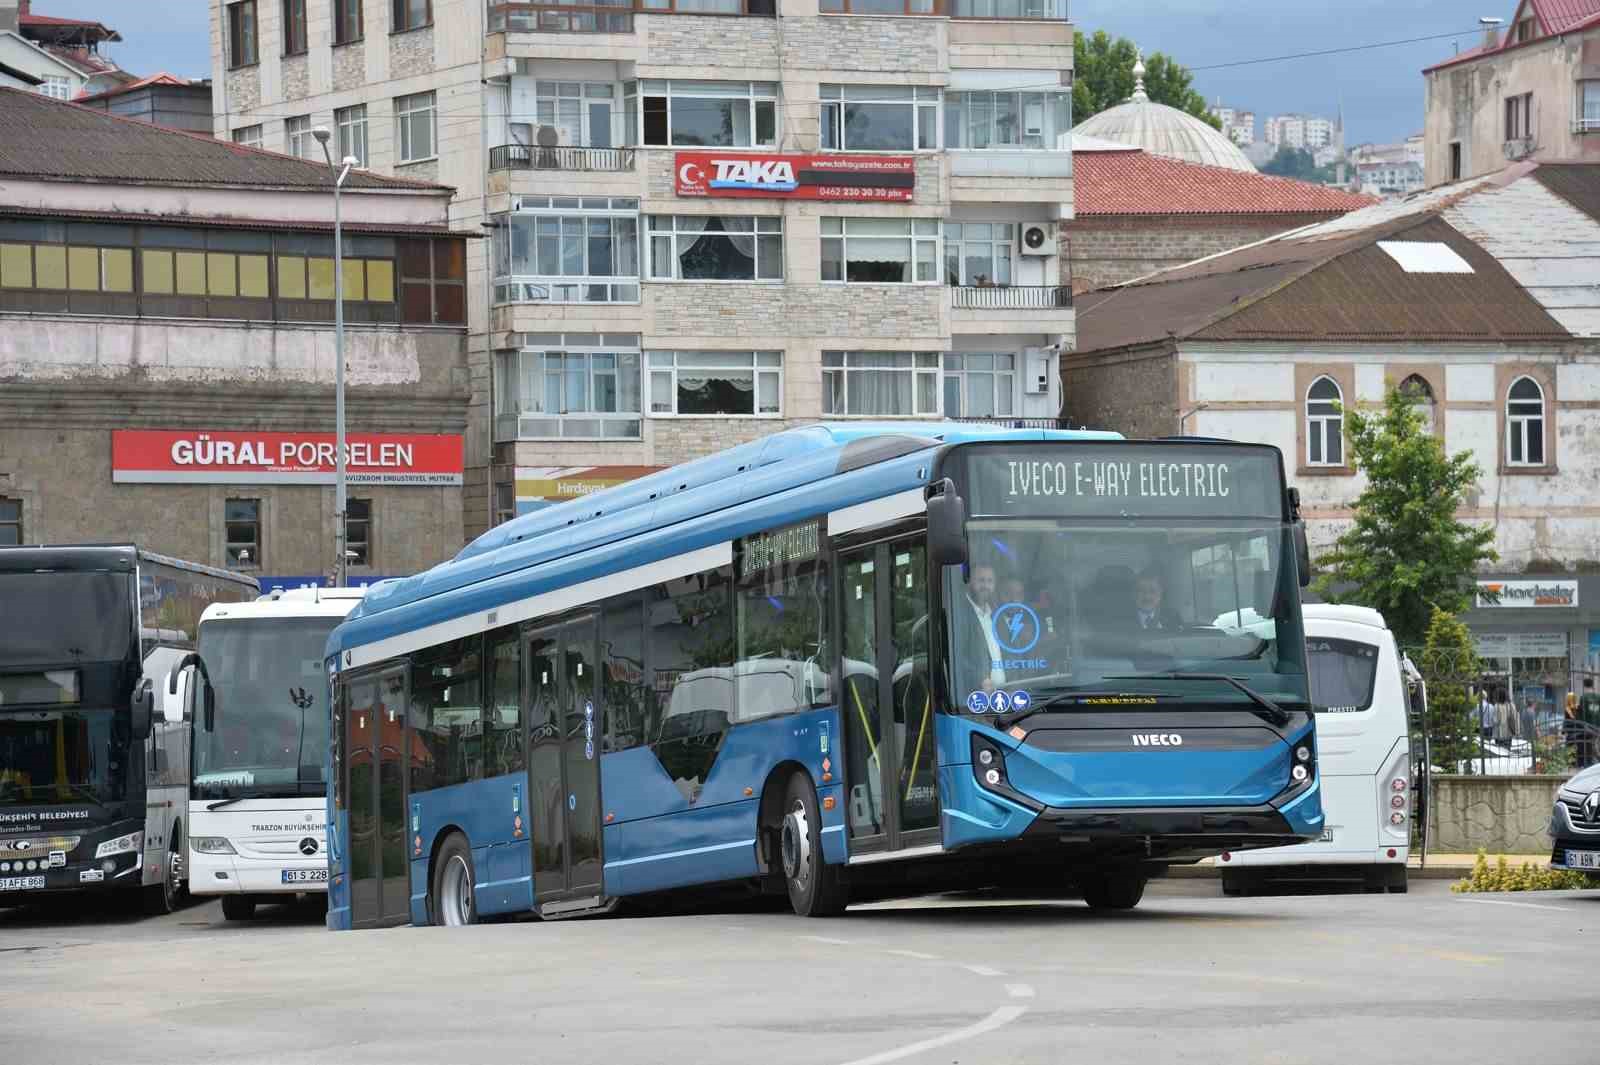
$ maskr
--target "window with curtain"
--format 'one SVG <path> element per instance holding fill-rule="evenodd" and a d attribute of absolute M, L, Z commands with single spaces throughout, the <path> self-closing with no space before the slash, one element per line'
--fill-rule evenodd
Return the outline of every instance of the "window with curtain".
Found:
<path fill-rule="evenodd" d="M 402 32 L 420 28 L 433 24 L 432 0 L 392 0 L 392 32 Z"/>
<path fill-rule="evenodd" d="M 1011 272 L 1017 225 L 1009 223 L 946 222 L 944 226 L 944 242 L 947 284 L 957 286 L 1009 285 L 1013 279 Z"/>
<path fill-rule="evenodd" d="M 945 95 L 945 148 L 966 150 L 1023 149 L 1055 150 L 1071 128 L 1071 94 L 1066 91 L 999 92 L 987 91 L 957 91 Z"/>
<path fill-rule="evenodd" d="M 650 413 L 656 416 L 775 416 L 781 414 L 782 352 L 654 351 L 647 353 Z"/>
<path fill-rule="evenodd" d="M 432 91 L 395 98 L 395 109 L 399 147 L 399 162 L 404 163 L 429 159 L 436 155 L 437 128 L 436 97 Z"/>
<path fill-rule="evenodd" d="M 940 358 L 937 353 L 915 352 L 869 351 L 850 352 L 824 351 L 823 356 L 823 413 L 830 415 L 868 416 L 900 416 L 937 415 Z"/>
<path fill-rule="evenodd" d="M 637 199 L 597 197 L 524 197 L 522 210 L 496 218 L 494 249 L 497 302 L 549 302 L 572 303 L 638 302 L 639 257 Z"/>
<path fill-rule="evenodd" d="M 230 67 L 235 68 L 256 64 L 258 60 L 257 37 L 256 0 L 242 0 L 228 5 L 227 14 Z"/>
<path fill-rule="evenodd" d="M 1508 389 L 1506 409 L 1506 453 L 1508 465 L 1522 467 L 1545 465 L 1544 427 L 1545 417 L 1544 391 L 1532 377 L 1523 376 L 1516 379 Z"/>
<path fill-rule="evenodd" d="M 283 26 L 283 54 L 287 56 L 301 54 L 307 52 L 307 35 L 306 0 L 282 0 Z"/>
<path fill-rule="evenodd" d="M 782 218 L 777 216 L 649 215 L 650 258 L 648 276 L 653 280 L 782 281 L 784 274 Z"/>
<path fill-rule="evenodd" d="M 851 151 L 895 151 L 936 150 L 938 146 L 938 109 L 940 90 L 935 87 L 822 85 L 820 91 L 821 147 L 826 150 Z"/>
<path fill-rule="evenodd" d="M 1423 419 L 1423 430 L 1432 436 L 1436 430 L 1436 401 L 1432 388 L 1424 378 L 1416 374 L 1411 374 L 1401 382 L 1400 390 Z"/>
<path fill-rule="evenodd" d="M 362 0 L 332 0 L 334 28 L 333 42 L 336 46 L 360 40 L 364 33 L 364 20 Z"/>
<path fill-rule="evenodd" d="M 286 150 L 289 155 L 304 159 L 312 159 L 314 151 L 320 153 L 311 131 L 311 119 L 309 115 L 286 117 L 285 124 Z"/>
<path fill-rule="evenodd" d="M 944 415 L 949 418 L 1010 416 L 1014 414 L 1016 356 L 1012 353 L 959 353 L 944 355 L 943 391 L 944 395 Z"/>
<path fill-rule="evenodd" d="M 368 165 L 368 137 L 367 114 L 365 105 L 357 105 L 334 111 L 337 129 L 339 160 L 352 156 L 358 160 L 358 165 L 364 167 Z"/>
<path fill-rule="evenodd" d="M 625 85 L 625 111 L 631 129 L 636 131 L 642 145 L 684 147 L 775 147 L 777 142 L 777 84 L 772 82 L 739 82 L 646 80 Z M 637 116 L 638 125 L 631 125 Z"/>
<path fill-rule="evenodd" d="M 823 281 L 859 283 L 938 283 L 939 220 L 933 219 L 895 218 L 851 218 L 825 217 L 820 220 L 822 253 L 821 276 Z"/>
<path fill-rule="evenodd" d="M 1343 466 L 1342 409 L 1342 391 L 1330 377 L 1322 376 L 1313 382 L 1306 394 L 1306 422 L 1307 464 L 1313 466 Z"/>

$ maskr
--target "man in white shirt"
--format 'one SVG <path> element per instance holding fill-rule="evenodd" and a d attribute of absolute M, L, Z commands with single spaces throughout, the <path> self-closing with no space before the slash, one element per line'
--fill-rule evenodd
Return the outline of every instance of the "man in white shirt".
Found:
<path fill-rule="evenodd" d="M 987 654 L 988 673 L 975 663 L 968 662 L 973 675 L 983 677 L 982 686 L 984 690 L 992 692 L 1005 683 L 1005 672 L 999 665 L 1003 656 L 994 632 L 993 617 L 996 577 L 994 567 L 980 563 L 972 568 L 968 584 L 967 597 L 978 629 L 983 635 L 982 647 L 974 640 L 969 640 L 964 650 L 970 655 Z"/>

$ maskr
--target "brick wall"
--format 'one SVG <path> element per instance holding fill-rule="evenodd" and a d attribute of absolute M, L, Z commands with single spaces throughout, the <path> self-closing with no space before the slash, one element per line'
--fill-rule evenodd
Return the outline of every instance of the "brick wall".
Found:
<path fill-rule="evenodd" d="M 1062 376 L 1066 415 L 1073 424 L 1117 431 L 1134 438 L 1167 435 L 1176 432 L 1179 397 L 1176 354 L 1166 345 L 1132 353 L 1088 358 L 1068 355 L 1063 358 Z"/>
<path fill-rule="evenodd" d="M 646 52 L 651 66 L 680 66 L 723 71 L 729 68 L 758 68 L 776 71 L 779 56 L 777 20 L 768 18 L 706 19 L 676 15 L 640 15 L 635 18 L 646 44 Z M 715 23 L 715 32 L 708 32 L 708 23 Z"/>
<path fill-rule="evenodd" d="M 655 438 L 653 452 L 655 463 L 663 465 L 674 465 L 720 451 L 786 429 L 809 423 L 805 420 L 772 420 L 663 419 L 653 421 L 652 430 Z"/>
<path fill-rule="evenodd" d="M 309 59 L 306 54 L 283 57 L 280 70 L 283 100 L 296 100 L 304 98 L 310 94 Z"/>
<path fill-rule="evenodd" d="M 655 318 L 651 334 L 731 338 L 792 337 L 832 337 L 925 338 L 930 342 L 941 342 L 946 335 L 940 321 L 946 290 L 933 286 L 893 285 L 812 285 L 791 283 L 781 286 L 677 283 L 648 285 L 649 304 Z"/>
<path fill-rule="evenodd" d="M 850 69 L 888 73 L 914 73 L 946 74 L 945 26 L 943 20 L 908 17 L 899 19 L 859 19 L 830 15 L 813 17 L 788 17 L 783 19 L 783 66 L 803 70 L 836 70 L 847 56 Z"/>
<path fill-rule="evenodd" d="M 1063 282 L 1069 282 L 1077 293 L 1108 286 L 1247 244 L 1293 228 L 1338 216 L 1333 214 L 1207 216 L 1193 219 L 1176 216 L 1144 216 L 1128 218 L 1079 217 L 1062 224 L 1070 259 L 1065 261 Z"/>
<path fill-rule="evenodd" d="M 391 79 L 398 79 L 431 73 L 434 69 L 434 27 L 430 27 L 394 35 L 389 38 L 390 61 L 389 70 Z"/>
<path fill-rule="evenodd" d="M 229 71 L 226 76 L 227 106 L 228 110 L 235 113 L 251 111 L 260 106 L 261 98 L 260 68 L 252 67 Z"/>
<path fill-rule="evenodd" d="M 366 82 L 366 55 L 364 41 L 332 48 L 332 86 L 335 91 L 345 91 L 360 88 Z"/>

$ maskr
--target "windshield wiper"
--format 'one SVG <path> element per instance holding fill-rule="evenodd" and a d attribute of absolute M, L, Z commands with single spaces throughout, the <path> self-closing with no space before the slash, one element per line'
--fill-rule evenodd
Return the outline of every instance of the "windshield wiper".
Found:
<path fill-rule="evenodd" d="M 1133 675 L 1109 676 L 1103 679 L 1112 680 L 1155 680 L 1210 681 L 1226 683 L 1247 696 L 1259 709 L 1253 712 L 1276 725 L 1286 725 L 1292 718 L 1291 714 L 1269 698 L 1256 691 L 1237 678 L 1223 674 L 1188 672 L 1165 672 Z"/>
<path fill-rule="evenodd" d="M 242 801 L 246 796 L 234 796 L 211 803 L 207 807 L 207 811 L 214 811 L 223 807 Z"/>

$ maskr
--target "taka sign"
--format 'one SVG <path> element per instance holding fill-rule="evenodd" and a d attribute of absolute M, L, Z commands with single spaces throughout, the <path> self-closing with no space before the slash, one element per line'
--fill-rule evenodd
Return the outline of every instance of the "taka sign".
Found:
<path fill-rule="evenodd" d="M 867 156 L 742 153 L 678 152 L 675 156 L 676 192 L 679 197 L 767 198 L 846 201 L 908 202 L 913 199 L 916 160 L 909 156 Z"/>
<path fill-rule="evenodd" d="M 112 434 L 112 480 L 116 483 L 305 484 L 334 484 L 336 475 L 335 434 L 225 431 L 115 430 Z M 346 440 L 347 483 L 433 486 L 462 484 L 464 456 L 463 437 L 455 435 L 383 434 L 349 434 Z"/>

